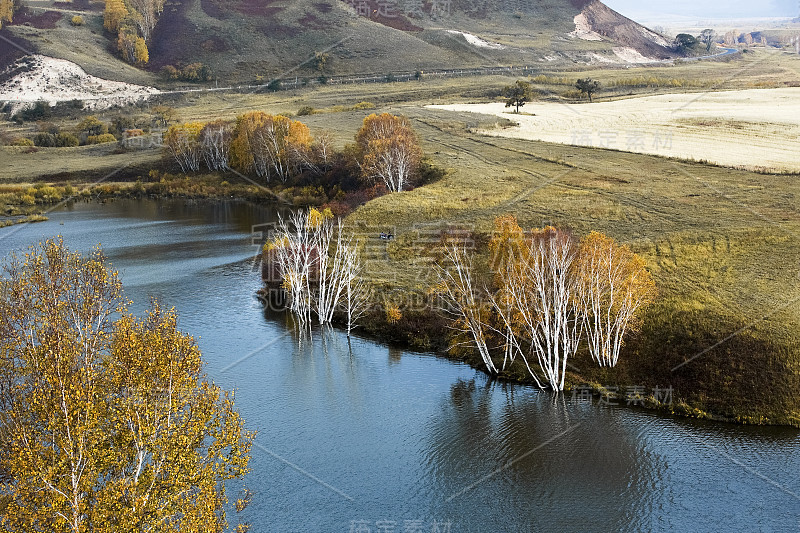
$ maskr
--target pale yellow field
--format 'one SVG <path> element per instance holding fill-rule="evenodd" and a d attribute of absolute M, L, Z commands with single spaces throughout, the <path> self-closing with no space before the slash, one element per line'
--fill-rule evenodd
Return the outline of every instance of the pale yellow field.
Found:
<path fill-rule="evenodd" d="M 773 171 L 800 172 L 800 88 L 783 88 L 650 96 L 612 101 L 578 104 L 565 104 L 546 102 L 529 102 L 516 114 L 502 103 L 441 105 L 430 107 L 461 112 L 465 111 L 501 116 L 517 122 L 519 126 L 480 132 L 489 135 L 597 147 L 686 159 L 703 160 L 726 166 Z"/>

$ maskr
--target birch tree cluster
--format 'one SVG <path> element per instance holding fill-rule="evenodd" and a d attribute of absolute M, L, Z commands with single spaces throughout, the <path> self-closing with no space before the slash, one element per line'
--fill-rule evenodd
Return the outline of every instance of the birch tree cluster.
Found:
<path fill-rule="evenodd" d="M 362 267 L 357 241 L 345 233 L 342 223 L 328 209 L 321 211 L 313 208 L 306 211 L 297 211 L 287 220 L 280 221 L 274 238 L 264 246 L 263 260 L 269 264 L 274 265 L 282 285 L 288 296 L 288 307 L 297 318 L 302 328 L 310 326 L 315 317 L 320 326 L 332 324 L 336 313 L 340 313 L 345 322 L 348 336 L 366 311 L 369 300 L 369 288 L 362 276 Z"/>
<path fill-rule="evenodd" d="M 218 120 L 207 123 L 186 123 L 171 126 L 164 135 L 164 144 L 183 172 L 198 172 L 203 166 L 211 171 L 224 171 L 232 169 L 244 174 L 255 176 L 268 183 L 273 180 L 284 182 L 308 169 L 318 171 L 327 165 L 331 150 L 328 136 L 322 135 L 316 143 L 305 124 L 280 115 L 273 116 L 262 112 L 250 112 L 240 116 L 233 122 Z"/>
<path fill-rule="evenodd" d="M 11 259 L 0 279 L 0 508 L 0 527 L 7 532 L 49 531 L 70 533 L 136 531 L 223 531 L 227 526 L 226 483 L 247 473 L 252 434 L 245 431 L 231 395 L 210 382 L 202 371 L 201 353 L 193 339 L 176 328 L 176 314 L 155 304 L 142 319 L 130 316 L 117 274 L 110 270 L 99 249 L 87 256 L 69 251 L 61 240 L 43 242 L 23 257 Z"/>
<path fill-rule="evenodd" d="M 308 127 L 300 121 L 295 121 L 281 115 L 274 116 L 261 112 L 251 112 L 239 116 L 234 127 L 231 143 L 232 166 L 243 173 L 254 174 L 268 182 L 275 179 L 285 182 L 292 176 L 298 174 L 307 166 L 311 166 L 311 148 L 313 140 Z"/>
<path fill-rule="evenodd" d="M 219 120 L 208 123 L 185 123 L 171 126 L 164 136 L 165 147 L 179 165 L 183 172 L 198 172 L 203 166 L 211 171 L 233 170 L 257 178 L 266 183 L 276 181 L 284 183 L 307 172 L 320 177 L 330 170 L 336 160 L 344 168 L 354 167 L 353 171 L 346 171 L 362 186 L 380 188 L 384 192 L 399 192 L 412 187 L 419 173 L 422 153 L 418 140 L 408 119 L 386 113 L 367 116 L 355 138 L 355 145 L 338 152 L 334 150 L 331 136 L 323 131 L 314 138 L 305 123 L 283 116 L 256 111 L 242 114 L 233 123 Z"/>
<path fill-rule="evenodd" d="M 639 328 L 642 310 L 655 298 L 655 285 L 643 261 L 627 247 L 600 233 L 593 232 L 578 241 L 570 232 L 552 227 L 524 232 L 511 215 L 495 219 L 495 231 L 489 245 L 491 278 L 479 275 L 475 258 L 459 243 L 447 243 L 437 269 L 443 311 L 450 316 L 458 337 L 476 348 L 489 373 L 496 374 L 517 361 L 521 362 L 539 387 L 563 391 L 568 362 L 584 342 L 592 359 L 601 366 L 612 367 L 617 364 L 626 335 Z"/>

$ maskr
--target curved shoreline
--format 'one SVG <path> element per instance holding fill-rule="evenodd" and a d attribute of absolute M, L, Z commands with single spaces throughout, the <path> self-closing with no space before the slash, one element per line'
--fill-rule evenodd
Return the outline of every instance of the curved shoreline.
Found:
<path fill-rule="evenodd" d="M 495 379 L 503 382 L 535 386 L 532 380 L 522 372 L 512 366 L 497 376 L 489 374 L 478 357 L 471 353 L 452 353 L 448 348 L 447 341 L 442 334 L 443 319 L 430 308 L 407 313 L 402 321 L 392 324 L 387 321 L 377 304 L 372 304 L 375 309 L 366 316 L 358 335 L 383 343 L 400 347 L 406 350 L 427 353 L 446 359 L 463 362 Z M 147 183 L 132 183 L 107 184 L 103 190 L 95 194 L 86 192 L 76 194 L 69 200 L 104 201 L 115 198 L 187 199 L 212 202 L 231 201 L 280 202 L 279 197 L 273 192 L 249 186 L 226 186 L 218 190 L 163 190 L 162 182 Z M 690 402 L 682 401 L 676 390 L 676 403 L 661 406 L 651 395 L 643 397 L 644 404 L 635 406 L 671 416 L 678 416 L 738 424 L 800 427 L 800 421 L 794 421 L 788 413 L 781 419 L 761 416 L 757 418 L 746 414 L 728 416 L 700 409 Z M 570 394 L 578 388 L 591 390 L 593 398 L 608 395 L 611 388 L 616 387 L 623 390 L 613 376 L 601 380 L 591 371 L 588 376 L 577 372 L 568 372 L 565 393 Z M 625 395 L 618 392 L 609 398 L 624 403 Z M 44 207 L 51 204 L 40 204 Z"/>

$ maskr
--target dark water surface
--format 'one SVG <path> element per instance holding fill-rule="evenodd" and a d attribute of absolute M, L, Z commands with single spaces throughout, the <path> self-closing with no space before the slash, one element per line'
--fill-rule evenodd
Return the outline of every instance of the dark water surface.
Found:
<path fill-rule="evenodd" d="M 121 277 L 139 315 L 153 296 L 178 309 L 181 329 L 197 337 L 211 378 L 225 388 L 236 388 L 236 400 L 249 428 L 258 431 L 247 484 L 254 492 L 253 504 L 243 513 L 255 532 L 365 532 L 692 531 L 800 531 L 800 433 L 793 429 L 748 427 L 667 418 L 638 410 L 559 401 L 531 388 L 494 383 L 469 367 L 424 354 L 409 353 L 357 338 L 349 345 L 341 332 L 316 333 L 301 344 L 283 316 L 264 311 L 254 296 L 260 277 L 246 260 L 259 250 L 251 241 L 251 226 L 276 219 L 274 209 L 238 203 L 202 204 L 182 202 L 118 201 L 102 205 L 81 203 L 51 213 L 49 222 L 0 229 L 0 252 L 21 251 L 42 238 L 62 234 L 70 248 L 86 251 L 99 242 Z"/>

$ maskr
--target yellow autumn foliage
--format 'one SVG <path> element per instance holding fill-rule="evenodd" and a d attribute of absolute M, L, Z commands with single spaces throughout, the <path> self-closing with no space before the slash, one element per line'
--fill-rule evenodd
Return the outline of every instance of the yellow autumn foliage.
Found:
<path fill-rule="evenodd" d="M 231 395 L 210 382 L 202 371 L 202 356 L 193 338 L 177 330 L 175 312 L 154 304 L 142 319 L 129 315 L 117 273 L 111 270 L 99 249 L 86 256 L 69 251 L 60 238 L 39 244 L 22 257 L 11 259 L 0 282 L 0 471 L 4 477 L 2 527 L 3 531 L 93 532 L 148 531 L 155 532 L 222 531 L 227 527 L 225 482 L 247 473 L 252 434 L 245 431 Z"/>

